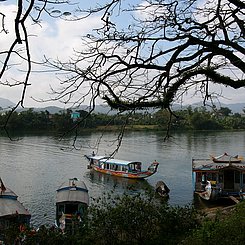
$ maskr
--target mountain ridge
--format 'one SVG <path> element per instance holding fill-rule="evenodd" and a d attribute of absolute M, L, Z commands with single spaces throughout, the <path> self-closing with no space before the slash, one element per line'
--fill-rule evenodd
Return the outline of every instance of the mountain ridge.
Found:
<path fill-rule="evenodd" d="M 17 107 L 17 111 L 24 111 L 32 108 L 35 111 L 39 111 L 37 112 L 43 111 L 47 111 L 52 114 L 59 113 L 60 113 L 67 110 L 68 109 L 72 109 L 73 111 L 82 110 L 88 111 L 89 107 L 88 105 L 82 105 L 78 108 L 63 108 L 55 106 L 39 107 L 18 108 Z M 244 113 L 243 111 L 245 108 L 245 103 L 236 103 L 232 104 L 218 103 L 220 104 L 215 104 L 218 110 L 221 107 L 226 107 L 230 109 L 233 113 Z M 14 107 L 15 105 L 16 104 L 9 100 L 4 98 L 0 98 L 0 109 L 3 111 L 8 110 Z M 109 113 L 110 114 L 114 114 L 118 111 L 114 110 L 115 111 L 111 110 L 109 106 L 103 105 L 96 105 L 95 108 L 95 112 L 105 114 Z M 173 106 L 173 110 L 185 109 L 189 106 L 191 106 L 194 110 L 194 108 L 203 107 L 203 102 L 199 102 L 195 103 L 186 105 L 174 104 Z M 159 109 L 149 109 L 147 110 L 139 110 L 139 112 L 142 111 L 149 111 L 150 113 Z M 208 110 L 211 109 L 211 103 L 209 103 L 205 106 Z"/>
<path fill-rule="evenodd" d="M 11 108 L 11 107 L 15 106 L 15 102 L 14 104 L 13 102 L 9 100 L 4 98 L 0 98 L 0 107 L 2 110 Z"/>

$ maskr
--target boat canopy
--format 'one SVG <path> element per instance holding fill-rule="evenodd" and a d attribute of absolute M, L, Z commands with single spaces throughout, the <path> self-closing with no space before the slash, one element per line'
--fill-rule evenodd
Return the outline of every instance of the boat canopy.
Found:
<path fill-rule="evenodd" d="M 113 164 L 126 166 L 130 164 L 141 164 L 141 162 L 137 161 L 131 161 L 123 160 L 115 159 L 104 156 L 91 156 L 88 158 L 102 162 L 108 163 L 109 164 Z"/>
<path fill-rule="evenodd" d="M 222 169 L 235 169 L 245 171 L 245 162 L 229 162 L 231 163 L 223 162 L 214 162 L 208 159 L 193 159 L 192 161 L 192 165 L 193 171 L 210 171 L 210 170 L 214 171 L 218 171 Z"/>
<path fill-rule="evenodd" d="M 6 189 L 6 190 L 0 194 L 0 217 L 11 216 L 16 214 L 17 215 L 23 215 L 30 216 L 30 213 L 25 208 L 17 199 L 17 195 L 11 190 L 7 188 Z"/>
<path fill-rule="evenodd" d="M 71 179 L 68 186 L 66 182 L 64 183 L 57 189 L 56 202 L 57 203 L 77 202 L 86 204 L 87 206 L 89 203 L 89 199 L 88 190 L 84 182 L 73 179 Z"/>
<path fill-rule="evenodd" d="M 131 164 L 141 164 L 141 162 L 133 161 L 128 161 L 116 159 L 105 159 L 104 162 L 106 163 L 119 165 L 123 165 L 125 166 Z"/>
<path fill-rule="evenodd" d="M 213 162 L 231 163 L 238 163 L 242 161 L 244 159 L 240 156 L 236 155 L 237 156 L 232 156 L 225 152 L 225 153 L 219 156 L 215 156 L 217 157 L 211 155 L 211 160 L 212 158 Z"/>

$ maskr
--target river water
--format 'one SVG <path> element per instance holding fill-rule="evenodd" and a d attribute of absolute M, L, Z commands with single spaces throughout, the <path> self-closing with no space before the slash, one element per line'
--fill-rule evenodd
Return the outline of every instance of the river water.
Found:
<path fill-rule="evenodd" d="M 53 224 L 55 217 L 55 200 L 56 190 L 62 183 L 70 178 L 76 177 L 84 181 L 88 187 L 90 196 L 95 198 L 108 191 L 113 191 L 119 194 L 129 190 L 133 192 L 139 191 L 143 188 L 151 186 L 154 187 L 159 180 L 163 180 L 170 189 L 170 197 L 168 201 L 170 205 L 175 205 L 184 206 L 193 203 L 193 195 L 191 165 L 192 158 L 207 158 L 211 155 L 219 155 L 227 152 L 233 155 L 245 155 L 245 132 L 229 132 L 176 133 L 168 140 L 164 142 L 165 132 L 130 132 L 125 134 L 120 148 L 115 158 L 127 160 L 138 160 L 143 162 L 143 168 L 147 168 L 152 161 L 156 160 L 160 163 L 157 173 L 144 181 L 136 181 L 95 173 L 87 169 L 87 161 L 83 156 L 97 150 L 99 155 L 109 154 L 116 149 L 117 141 L 117 133 L 113 132 L 109 132 L 102 135 L 98 132 L 94 133 L 88 133 L 76 139 L 76 149 L 72 148 L 73 138 L 68 138 L 62 141 L 48 136 L 25 136 L 16 141 L 12 141 L 7 138 L 0 137 L 0 150 L 1 154 L 0 163 L 0 176 L 6 185 L 18 195 L 20 200 L 32 215 L 31 222 L 34 227 L 38 227 L 42 224 Z"/>

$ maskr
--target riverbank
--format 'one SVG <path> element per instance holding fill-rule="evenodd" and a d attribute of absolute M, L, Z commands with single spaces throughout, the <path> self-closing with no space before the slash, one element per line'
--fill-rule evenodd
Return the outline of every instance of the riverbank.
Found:
<path fill-rule="evenodd" d="M 4 244 L 11 244 L 18 239 L 22 245 L 51 244 L 57 244 L 61 245 L 70 244 L 76 245 L 85 244 L 92 244 L 96 245 L 107 244 L 121 245 L 122 244 L 130 244 L 134 245 L 143 244 L 161 244 L 186 245 L 227 244 L 234 245 L 243 244 L 244 238 L 245 219 L 243 219 L 245 211 L 245 202 L 241 202 L 235 205 L 219 210 L 212 209 L 214 216 L 211 217 L 190 207 L 169 207 L 166 202 L 159 202 L 149 196 L 148 197 L 124 195 L 116 198 L 106 197 L 95 200 L 90 206 L 88 216 L 84 217 L 82 225 L 75 230 L 73 234 L 60 232 L 62 231 L 54 226 L 41 225 L 38 229 L 26 227 L 19 232 L 18 226 L 9 229 L 3 236 L 7 242 Z"/>
<path fill-rule="evenodd" d="M 125 130 L 130 131 L 147 131 L 154 130 L 152 131 L 164 130 L 157 125 L 127 125 L 126 127 L 125 125 Z M 114 125 L 110 125 L 106 126 L 98 126 L 94 129 L 97 131 L 117 131 L 121 130 L 122 126 Z"/>

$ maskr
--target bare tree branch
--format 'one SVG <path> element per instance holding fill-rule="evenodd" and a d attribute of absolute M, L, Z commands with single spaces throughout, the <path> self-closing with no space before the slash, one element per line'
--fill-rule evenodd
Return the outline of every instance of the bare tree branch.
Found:
<path fill-rule="evenodd" d="M 75 96 L 74 106 L 80 104 L 89 99 L 92 110 L 97 102 L 103 100 L 114 109 L 131 112 L 137 109 L 152 108 L 165 108 L 170 111 L 170 115 L 175 116 L 171 111 L 172 104 L 187 93 L 201 92 L 205 101 L 212 98 L 212 84 L 218 84 L 236 89 L 244 88 L 245 64 L 244 60 L 245 54 L 244 2 L 239 0 L 215 0 L 211 1 L 191 0 L 168 0 L 164 1 L 154 0 L 147 0 L 141 3 L 119 0 L 112 0 L 105 3 L 99 3 L 88 9 L 77 8 L 79 15 L 70 19 L 71 21 L 82 20 L 95 16 L 100 16 L 101 26 L 84 35 L 81 41 L 81 49 L 75 50 L 71 58 L 65 61 L 51 57 L 44 57 L 43 64 L 45 68 L 57 73 L 61 88 L 52 87 L 53 96 L 50 101 L 61 100 L 68 104 Z M 70 9 L 66 11 L 53 7 L 57 4 L 69 4 L 69 2 L 55 1 L 30 1 L 25 12 L 22 0 L 18 0 L 18 9 L 15 20 L 15 39 L 7 52 L 0 52 L 1 55 L 6 54 L 0 70 L 0 80 L 9 68 L 10 57 L 16 52 L 17 45 L 23 44 L 25 55 L 19 54 L 27 64 L 25 78 L 22 82 L 23 89 L 20 103 L 22 107 L 32 68 L 32 64 L 27 31 L 25 24 L 27 17 L 37 13 L 37 18 L 32 18 L 34 22 L 41 21 L 41 14 L 60 17 L 68 15 Z M 2 22 L 2 32 L 7 33 L 4 23 L 5 14 L 1 12 Z"/>

